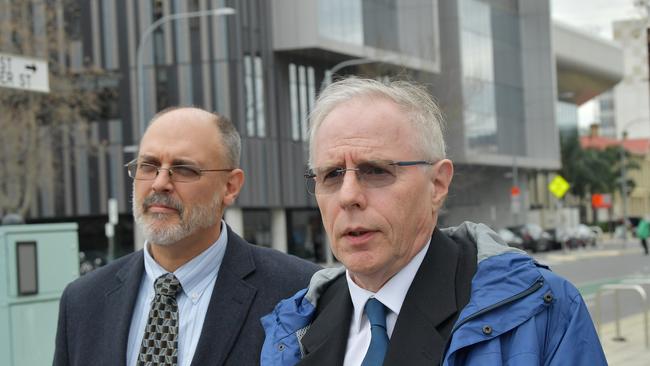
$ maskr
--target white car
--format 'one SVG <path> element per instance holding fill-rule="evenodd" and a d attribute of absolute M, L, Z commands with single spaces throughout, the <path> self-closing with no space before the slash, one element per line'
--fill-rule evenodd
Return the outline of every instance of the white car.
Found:
<path fill-rule="evenodd" d="M 577 226 L 564 230 L 560 233 L 562 234 L 557 237 L 564 243 L 566 247 L 572 249 L 580 247 L 595 247 L 598 239 L 598 235 L 595 230 L 588 226 L 583 224 L 578 224 Z M 603 231 L 598 228 L 598 230 Z"/>

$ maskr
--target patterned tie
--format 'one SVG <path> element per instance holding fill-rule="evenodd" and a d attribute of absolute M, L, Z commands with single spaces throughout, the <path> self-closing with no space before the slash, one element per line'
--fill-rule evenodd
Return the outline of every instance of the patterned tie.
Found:
<path fill-rule="evenodd" d="M 374 298 L 370 298 L 365 305 L 365 311 L 371 326 L 371 339 L 369 347 L 361 365 L 362 366 L 381 366 L 388 348 L 389 342 L 386 327 L 386 321 L 385 306 L 379 301 Z"/>
<path fill-rule="evenodd" d="M 176 366 L 177 364 L 179 319 L 178 318 L 178 306 L 176 300 L 177 294 L 182 288 L 178 279 L 171 273 L 166 273 L 155 280 L 154 287 L 155 293 L 144 334 L 140 351 L 137 366 L 151 366 L 155 365 Z"/>

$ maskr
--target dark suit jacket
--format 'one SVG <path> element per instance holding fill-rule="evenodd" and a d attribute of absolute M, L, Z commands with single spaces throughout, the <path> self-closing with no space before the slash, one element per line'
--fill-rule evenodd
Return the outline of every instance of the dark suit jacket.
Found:
<path fill-rule="evenodd" d="M 469 300 L 472 278 L 477 268 L 477 256 L 475 244 L 469 242 L 455 243 L 436 228 L 432 236 L 431 243 L 423 261 L 408 291 L 393 331 L 384 365 L 414 366 L 421 365 L 431 366 L 439 363 L 452 328 L 460 312 Z M 329 366 L 342 365 L 346 351 L 349 329 L 353 308 L 345 276 L 341 276 L 328 287 L 318 302 L 315 319 L 301 342 L 305 349 L 305 356 L 298 365 L 321 366 Z"/>
<path fill-rule="evenodd" d="M 280 300 L 307 286 L 311 276 L 318 268 L 315 264 L 269 249 L 255 246 L 246 242 L 228 228 L 228 244 L 218 275 L 193 360 L 192 366 L 217 365 L 259 365 L 259 355 L 264 338 L 264 334 L 259 318 L 270 312 Z M 54 362 L 55 366 L 72 365 L 84 366 L 109 365 L 125 365 L 128 337 L 132 314 L 144 270 L 143 251 L 138 251 L 81 277 L 67 286 L 61 299 Z"/>

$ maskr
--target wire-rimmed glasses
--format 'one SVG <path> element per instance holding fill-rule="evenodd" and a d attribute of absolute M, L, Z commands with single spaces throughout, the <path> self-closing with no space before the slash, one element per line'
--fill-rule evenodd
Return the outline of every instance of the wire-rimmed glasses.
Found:
<path fill-rule="evenodd" d="M 306 179 L 307 189 L 309 193 L 316 195 L 332 194 L 340 189 L 346 172 L 351 171 L 356 173 L 359 184 L 365 188 L 381 188 L 392 184 L 397 180 L 398 168 L 421 165 L 434 165 L 435 162 L 423 160 L 407 161 L 376 160 L 359 163 L 355 168 L 332 167 L 316 168 L 307 172 L 304 176 Z"/>
<path fill-rule="evenodd" d="M 235 169 L 232 168 L 222 169 L 202 169 L 198 167 L 190 165 L 173 165 L 167 168 L 163 168 L 153 164 L 144 162 L 140 162 L 136 159 L 124 165 L 127 169 L 129 177 L 136 180 L 154 180 L 159 175 L 161 170 L 167 170 L 171 181 L 174 182 L 190 182 L 199 180 L 204 172 L 229 172 Z"/>

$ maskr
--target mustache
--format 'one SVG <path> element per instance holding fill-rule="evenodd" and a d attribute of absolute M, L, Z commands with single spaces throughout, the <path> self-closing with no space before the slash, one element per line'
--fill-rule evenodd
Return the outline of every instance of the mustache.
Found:
<path fill-rule="evenodd" d="M 159 204 L 167 206 L 172 208 L 178 211 L 181 216 L 183 213 L 184 209 L 182 204 L 174 199 L 170 196 L 166 194 L 157 193 L 153 193 L 145 198 L 142 205 L 145 211 L 151 206 L 155 204 Z"/>

